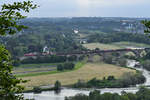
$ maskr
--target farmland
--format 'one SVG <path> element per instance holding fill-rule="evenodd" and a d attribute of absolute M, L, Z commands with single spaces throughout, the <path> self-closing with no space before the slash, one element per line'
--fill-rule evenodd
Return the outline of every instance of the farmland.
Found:
<path fill-rule="evenodd" d="M 114 49 L 118 49 L 130 47 L 142 47 L 140 48 L 146 47 L 150 47 L 150 45 L 140 43 L 128 42 L 116 42 L 109 44 L 97 43 L 93 43 L 83 44 L 83 46 L 87 48 L 92 50 L 93 49 L 98 48 L 103 50 Z"/>
<path fill-rule="evenodd" d="M 87 81 L 92 79 L 92 78 L 103 79 L 101 78 L 106 77 L 112 75 L 116 77 L 117 78 L 121 77 L 124 73 L 131 72 L 135 73 L 137 71 L 129 69 L 120 67 L 113 65 L 106 64 L 102 63 L 88 63 L 86 64 L 85 64 L 80 68 L 76 70 L 60 73 L 38 75 L 34 76 L 27 77 L 23 77 L 23 79 L 27 80 L 31 80 L 28 83 L 24 84 L 25 86 L 30 87 L 46 85 L 52 85 L 56 82 L 55 81 L 59 80 L 62 84 L 63 85 L 68 85 L 76 83 L 79 79 Z"/>

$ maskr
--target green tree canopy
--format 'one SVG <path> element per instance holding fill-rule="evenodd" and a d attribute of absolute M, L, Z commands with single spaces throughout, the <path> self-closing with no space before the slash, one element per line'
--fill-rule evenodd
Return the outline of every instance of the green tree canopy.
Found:
<path fill-rule="evenodd" d="M 5 48 L 4 46 L 0 45 L 0 100 L 22 100 L 24 99 L 22 95 L 16 95 L 14 94 L 22 92 L 24 88 L 18 84 L 20 84 L 21 83 L 26 81 L 24 81 L 16 78 L 14 74 L 13 76 L 12 69 L 12 62 L 11 57 L 9 53 Z M 38 6 L 36 5 L 34 5 L 32 1 L 24 1 L 22 2 L 15 2 L 12 4 L 6 4 L 2 5 L 0 12 L 0 35 L 8 35 L 15 34 L 17 32 L 22 30 L 22 29 L 26 28 L 25 26 L 21 25 L 18 24 L 18 21 L 24 18 L 26 18 L 26 16 L 23 16 L 21 13 L 22 11 L 27 12 L 29 12 L 30 9 L 34 9 Z"/>
<path fill-rule="evenodd" d="M 23 25 L 20 25 L 16 22 L 18 21 L 27 17 L 28 16 L 24 16 L 20 13 L 22 12 L 23 12 L 23 11 L 28 13 L 31 10 L 29 9 L 34 9 L 38 6 L 36 5 L 34 5 L 32 1 L 24 1 L 22 2 L 15 2 L 12 4 L 6 4 L 2 5 L 2 7 L 0 13 L 0 35 L 14 34 L 19 31 L 20 31 L 25 28 L 27 28 L 27 27 Z"/>

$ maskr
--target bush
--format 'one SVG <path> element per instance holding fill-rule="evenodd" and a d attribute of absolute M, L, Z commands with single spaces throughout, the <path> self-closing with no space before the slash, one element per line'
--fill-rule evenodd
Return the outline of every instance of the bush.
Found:
<path fill-rule="evenodd" d="M 145 60 L 147 61 L 142 62 L 142 66 L 146 69 L 150 71 L 150 60 Z"/>
<path fill-rule="evenodd" d="M 78 81 L 75 85 L 74 83 L 74 88 L 81 88 L 86 87 L 86 83 L 82 80 L 78 80 Z"/>
<path fill-rule="evenodd" d="M 75 66 L 75 64 L 73 63 L 63 63 L 65 64 L 61 64 L 57 65 L 57 69 L 58 71 L 69 70 L 73 70 Z"/>
<path fill-rule="evenodd" d="M 76 88 L 82 88 L 80 87 L 86 88 L 84 87 L 88 88 L 92 87 L 97 88 L 120 88 L 129 87 L 130 85 L 134 85 L 144 83 L 146 79 L 145 78 L 142 74 L 143 73 L 136 73 L 138 74 L 131 73 L 127 73 L 123 75 L 121 79 L 115 79 L 115 77 L 113 76 L 108 76 L 107 80 L 106 78 L 103 78 L 103 80 L 99 80 L 95 78 L 94 78 L 83 84 L 83 83 L 82 81 L 78 81 L 74 86 L 76 86 Z"/>
<path fill-rule="evenodd" d="M 61 83 L 58 81 L 55 82 L 54 90 L 56 91 L 61 90 Z"/>
<path fill-rule="evenodd" d="M 77 56 L 76 55 L 68 57 L 68 61 L 76 61 L 77 60 Z"/>
<path fill-rule="evenodd" d="M 74 63 L 65 63 L 64 65 L 64 69 L 69 70 L 70 70 L 74 69 L 75 65 Z"/>
<path fill-rule="evenodd" d="M 121 83 L 123 87 L 127 87 L 131 85 L 134 85 L 144 83 L 146 79 L 145 78 L 142 74 L 143 73 L 136 73 L 138 74 L 130 73 L 125 73 L 120 80 L 120 84 Z"/>
<path fill-rule="evenodd" d="M 78 94 L 72 97 L 66 97 L 65 100 L 150 100 L 150 89 L 143 87 L 141 87 L 138 92 L 134 93 L 136 94 L 131 93 L 127 93 L 125 92 L 120 95 L 116 93 L 107 93 L 101 94 L 100 91 L 95 90 L 95 91 L 90 92 L 89 96 L 87 96 L 83 94 Z"/>
<path fill-rule="evenodd" d="M 63 71 L 64 69 L 63 65 L 62 64 L 58 64 L 60 65 L 57 65 L 57 70 L 59 71 Z"/>
<path fill-rule="evenodd" d="M 31 64 L 44 63 L 59 63 L 64 62 L 68 59 L 67 58 L 66 56 L 58 56 L 52 55 L 54 56 L 47 56 L 41 57 L 43 56 L 38 56 L 37 58 L 29 57 L 21 61 L 22 64 Z"/>
<path fill-rule="evenodd" d="M 126 66 L 127 62 L 128 61 L 124 58 L 120 58 L 118 61 L 119 65 L 123 67 Z"/>
<path fill-rule="evenodd" d="M 21 65 L 20 61 L 18 60 L 14 60 L 13 65 L 13 66 L 17 67 Z"/>
<path fill-rule="evenodd" d="M 37 87 L 34 87 L 33 90 L 34 93 L 41 93 L 42 92 L 41 88 Z"/>
<path fill-rule="evenodd" d="M 108 76 L 107 80 L 115 80 L 115 77 L 113 76 Z"/>
<path fill-rule="evenodd" d="M 109 64 L 113 64 L 113 61 L 115 57 L 111 55 L 106 55 L 108 56 L 104 56 L 103 60 L 104 62 Z"/>

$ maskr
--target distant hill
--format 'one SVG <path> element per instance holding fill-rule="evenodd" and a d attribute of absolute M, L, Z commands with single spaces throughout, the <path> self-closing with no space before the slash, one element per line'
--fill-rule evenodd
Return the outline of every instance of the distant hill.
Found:
<path fill-rule="evenodd" d="M 131 33 L 139 33 L 143 34 L 144 27 L 140 22 L 144 19 L 132 18 L 123 18 L 117 17 L 119 18 L 111 17 L 74 17 L 72 18 L 28 18 L 23 20 L 17 23 L 22 24 L 28 26 L 29 28 L 22 31 L 22 32 L 18 33 L 14 36 L 0 37 L 0 43 L 4 44 L 11 53 L 15 56 L 21 56 L 25 54 L 25 53 L 38 52 L 42 52 L 44 47 L 46 46 L 48 47 L 50 51 L 56 52 L 60 52 L 77 51 L 85 49 L 80 43 L 85 42 L 87 40 L 91 42 L 97 42 L 102 41 L 108 43 L 112 42 L 111 38 L 110 37 L 114 36 L 112 37 L 116 40 L 113 42 L 120 42 L 121 40 L 117 38 L 126 35 L 128 35 Z M 138 38 L 138 39 L 141 43 L 145 43 L 145 42 L 142 42 L 139 38 L 142 35 L 136 35 L 134 39 L 135 40 L 137 36 Z M 126 42 L 126 39 L 130 40 L 131 40 L 132 36 L 130 39 L 127 37 L 122 40 Z M 96 39 L 101 37 L 101 34 L 103 34 L 104 39 Z M 127 34 L 120 35 L 116 35 L 116 33 L 118 34 L 127 33 Z M 113 34 L 105 36 L 106 32 L 108 34 Z M 148 43 L 150 42 L 148 41 L 146 40 L 146 43 Z M 80 36 L 85 36 L 81 38 Z M 119 36 L 117 37 L 115 39 L 115 36 Z"/>

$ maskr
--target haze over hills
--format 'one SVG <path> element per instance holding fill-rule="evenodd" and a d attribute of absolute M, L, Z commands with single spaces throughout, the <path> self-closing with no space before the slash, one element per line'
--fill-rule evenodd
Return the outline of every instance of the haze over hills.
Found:
<path fill-rule="evenodd" d="M 148 44 L 149 42 L 148 37 L 143 35 L 144 31 L 144 27 L 141 23 L 142 18 L 132 18 L 112 17 L 75 17 L 69 18 L 65 17 L 67 18 L 31 18 L 25 19 L 18 23 L 28 26 L 29 28 L 24 30 L 20 33 L 18 33 L 15 35 L 11 37 L 1 37 L 1 43 L 5 42 L 6 46 L 10 51 L 13 54 L 20 56 L 26 53 L 35 52 L 42 52 L 43 48 L 47 45 L 49 47 L 51 51 L 58 52 L 62 51 L 67 52 L 71 50 L 73 50 L 77 51 L 81 49 L 83 50 L 85 48 L 81 46 L 82 41 L 83 42 L 89 42 L 87 43 L 95 42 L 108 43 L 113 42 L 117 42 L 126 41 L 144 43 Z M 132 34 L 137 33 L 139 34 L 134 35 Z M 132 38 L 127 38 L 130 37 Z"/>

